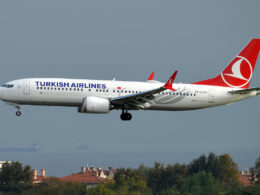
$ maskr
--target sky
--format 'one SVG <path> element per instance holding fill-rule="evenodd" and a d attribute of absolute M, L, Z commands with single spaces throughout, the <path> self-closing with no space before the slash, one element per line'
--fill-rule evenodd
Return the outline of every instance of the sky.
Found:
<path fill-rule="evenodd" d="M 260 38 L 259 11 L 260 1 L 222 0 L 172 1 L 138 0 L 124 1 L 116 0 L 104 1 L 66 0 L 24 1 L 0 1 L 0 84 L 16 79 L 32 77 L 50 77 L 90 79 L 145 81 L 151 73 L 155 71 L 155 80 L 166 81 L 175 69 L 179 71 L 175 82 L 190 83 L 214 77 L 225 67 L 252 38 Z M 201 110 L 178 112 L 154 111 L 132 111 L 133 119 L 129 122 L 120 121 L 120 111 L 112 111 L 108 114 L 103 115 L 83 114 L 77 113 L 77 108 L 30 106 L 22 106 L 22 116 L 18 118 L 15 114 L 15 108 L 2 102 L 0 104 L 0 147 L 27 147 L 37 143 L 41 150 L 34 153 L 0 153 L 0 160 L 17 160 L 38 169 L 45 168 L 47 175 L 63 176 L 79 170 L 86 163 L 105 166 L 137 166 L 141 163 L 151 167 L 155 161 L 166 163 L 187 163 L 201 154 L 212 152 L 218 154 L 229 153 L 241 168 L 250 168 L 260 154 L 260 132 L 258 121 L 260 115 L 259 96 L 230 105 Z M 260 87 L 260 61 L 258 59 L 250 87 Z"/>

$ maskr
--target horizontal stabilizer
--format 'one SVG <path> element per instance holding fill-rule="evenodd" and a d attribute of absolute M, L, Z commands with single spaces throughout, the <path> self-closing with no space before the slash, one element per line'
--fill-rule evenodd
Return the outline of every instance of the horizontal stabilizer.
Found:
<path fill-rule="evenodd" d="M 260 94 L 260 88 L 249 88 L 251 89 L 237 90 L 229 91 L 229 93 L 234 94 L 247 94 L 255 91 L 257 95 Z"/>

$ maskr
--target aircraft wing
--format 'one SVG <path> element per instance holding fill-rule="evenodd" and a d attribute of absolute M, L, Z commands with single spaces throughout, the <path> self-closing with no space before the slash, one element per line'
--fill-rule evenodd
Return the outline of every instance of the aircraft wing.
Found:
<path fill-rule="evenodd" d="M 177 73 L 177 71 L 175 71 L 168 81 L 161 87 L 150 90 L 149 90 L 142 92 L 124 96 L 117 97 L 113 98 L 110 100 L 113 105 L 118 108 L 118 107 L 121 108 L 122 106 L 126 106 L 138 108 L 145 108 L 145 103 L 146 103 L 150 100 L 152 100 L 155 96 L 157 94 L 168 89 L 173 91 L 177 91 L 171 87 L 176 77 Z"/>
<path fill-rule="evenodd" d="M 247 94 L 251 92 L 256 91 L 258 96 L 259 93 L 260 95 L 260 88 L 251 88 L 247 89 L 239 90 L 229 91 L 229 93 L 234 94 L 242 94 L 240 95 L 244 94 Z"/>

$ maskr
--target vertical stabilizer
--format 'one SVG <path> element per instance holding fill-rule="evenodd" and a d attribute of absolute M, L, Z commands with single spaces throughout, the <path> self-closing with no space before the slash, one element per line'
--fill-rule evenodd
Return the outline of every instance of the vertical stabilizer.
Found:
<path fill-rule="evenodd" d="M 205 85 L 209 85 L 226 87 L 230 87 L 247 89 L 249 86 L 257 59 L 259 53 L 260 47 L 260 39 L 252 39 L 248 44 L 233 60 L 217 77 L 210 79 L 194 83 L 192 84 Z"/>

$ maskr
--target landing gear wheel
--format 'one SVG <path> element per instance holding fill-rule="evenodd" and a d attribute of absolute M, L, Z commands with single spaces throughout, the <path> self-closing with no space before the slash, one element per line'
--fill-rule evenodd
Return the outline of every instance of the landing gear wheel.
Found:
<path fill-rule="evenodd" d="M 126 112 L 123 111 L 121 115 L 120 116 L 121 120 L 126 121 L 130 121 L 132 119 L 132 115 L 130 113 Z"/>
<path fill-rule="evenodd" d="M 21 112 L 19 111 L 17 111 L 16 114 L 16 116 L 19 116 L 17 117 L 21 116 Z"/>
<path fill-rule="evenodd" d="M 126 115 L 126 120 L 129 121 L 132 119 L 132 115 L 130 113 L 126 113 L 125 117 Z"/>
<path fill-rule="evenodd" d="M 121 120 L 125 121 L 126 120 L 125 113 L 122 113 L 120 116 Z"/>

